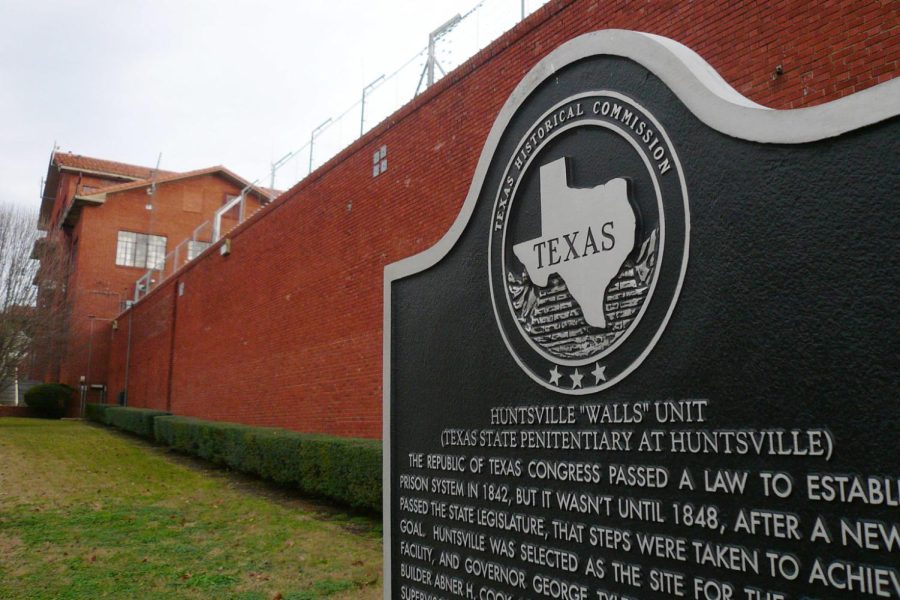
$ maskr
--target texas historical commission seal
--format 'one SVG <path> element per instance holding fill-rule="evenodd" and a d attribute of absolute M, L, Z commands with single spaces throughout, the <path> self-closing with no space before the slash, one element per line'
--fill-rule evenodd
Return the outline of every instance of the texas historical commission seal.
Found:
<path fill-rule="evenodd" d="M 495 194 L 489 245 L 489 276 L 494 312 L 503 339 L 518 364 L 539 384 L 562 393 L 585 394 L 608 388 L 633 371 L 653 349 L 674 309 L 687 265 L 690 223 L 687 193 L 680 163 L 668 136 L 657 119 L 631 98 L 608 90 L 574 95 L 546 110 L 511 149 L 511 155 L 497 158 L 507 163 Z"/>

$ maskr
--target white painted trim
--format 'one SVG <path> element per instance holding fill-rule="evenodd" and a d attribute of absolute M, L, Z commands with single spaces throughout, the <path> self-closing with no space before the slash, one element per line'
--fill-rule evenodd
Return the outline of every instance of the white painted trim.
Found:
<path fill-rule="evenodd" d="M 58 166 L 59 171 L 63 171 L 82 174 L 95 175 L 111 179 L 120 179 L 129 182 L 141 181 L 143 178 L 116 173 L 95 170 L 85 169 L 69 166 Z"/>
<path fill-rule="evenodd" d="M 425 270 L 444 258 L 460 238 L 473 213 L 489 165 L 503 132 L 517 109 L 537 86 L 558 70 L 578 60 L 595 55 L 617 56 L 632 60 L 650 70 L 666 84 L 696 117 L 710 127 L 732 137 L 762 143 L 796 144 L 831 138 L 900 115 L 900 77 L 830 103 L 807 108 L 788 110 L 769 109 L 749 100 L 736 91 L 700 56 L 682 44 L 654 34 L 612 29 L 585 34 L 563 44 L 535 65 L 513 91 L 501 109 L 489 133 L 474 173 L 467 197 L 454 223 L 434 246 L 418 254 L 386 266 L 384 274 L 383 403 L 383 434 L 384 598 L 390 598 L 391 589 L 390 532 L 390 362 L 391 282 Z"/>
<path fill-rule="evenodd" d="M 390 575 L 391 571 L 391 493 L 390 482 L 391 464 L 390 439 L 391 411 L 390 401 L 391 379 L 391 331 L 390 327 L 391 319 L 391 280 L 385 268 L 384 283 L 383 349 L 383 397 L 382 420 L 382 479 L 383 561 L 382 575 L 383 583 L 383 596 L 386 600 L 391 598 L 392 583 Z"/>
<path fill-rule="evenodd" d="M 828 103 L 811 107 L 788 110 L 773 110 L 751 101 L 735 90 L 700 56 L 687 47 L 673 40 L 656 35 L 620 30 L 608 30 L 588 34 L 562 46 L 561 51 L 578 42 L 592 43 L 595 37 L 602 54 L 609 54 L 632 59 L 657 75 L 699 119 L 709 126 L 729 136 L 756 142 L 789 144 L 804 143 L 833 137 L 900 114 L 900 80 L 896 79 Z"/>

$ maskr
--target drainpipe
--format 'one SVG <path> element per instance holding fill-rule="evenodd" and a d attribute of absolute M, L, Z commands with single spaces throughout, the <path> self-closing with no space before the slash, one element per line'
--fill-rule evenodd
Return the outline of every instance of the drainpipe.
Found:
<path fill-rule="evenodd" d="M 89 385 L 93 383 L 92 372 L 92 348 L 94 333 L 94 325 L 95 321 L 101 321 L 110 322 L 114 319 L 100 318 L 93 315 L 87 315 L 90 322 L 90 328 L 88 349 L 87 368 L 87 384 Z"/>
<path fill-rule="evenodd" d="M 181 280 L 177 280 L 174 286 L 174 293 L 170 334 L 170 341 L 168 371 L 168 379 L 166 403 L 166 411 L 172 413 L 172 400 L 174 372 L 174 362 L 176 346 L 176 337 L 177 309 L 179 296 L 184 293 L 184 282 Z"/>
<path fill-rule="evenodd" d="M 88 349 L 87 372 L 87 381 L 90 382 L 91 380 L 92 346 L 94 331 L 94 322 L 95 318 L 94 315 L 89 315 L 88 317 L 90 324 L 90 328 Z"/>
<path fill-rule="evenodd" d="M 126 352 L 125 379 L 125 389 L 124 406 L 128 406 L 129 379 L 130 361 L 132 334 L 132 326 L 133 308 L 129 310 L 128 328 L 128 332 Z"/>

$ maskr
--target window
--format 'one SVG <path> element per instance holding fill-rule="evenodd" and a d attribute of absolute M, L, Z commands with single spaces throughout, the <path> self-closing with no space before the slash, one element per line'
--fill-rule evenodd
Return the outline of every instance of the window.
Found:
<path fill-rule="evenodd" d="M 211 245 L 209 242 L 198 241 L 190 240 L 188 243 L 188 251 L 187 260 L 192 260 L 198 256 Z"/>
<path fill-rule="evenodd" d="M 383 145 L 380 149 L 374 152 L 372 158 L 372 176 L 376 177 L 381 173 L 386 172 L 388 166 L 387 161 L 387 146 Z"/>
<path fill-rule="evenodd" d="M 116 256 L 116 265 L 159 269 L 163 268 L 165 261 L 166 244 L 167 238 L 163 236 L 159 236 L 123 231 L 119 231 Z"/>

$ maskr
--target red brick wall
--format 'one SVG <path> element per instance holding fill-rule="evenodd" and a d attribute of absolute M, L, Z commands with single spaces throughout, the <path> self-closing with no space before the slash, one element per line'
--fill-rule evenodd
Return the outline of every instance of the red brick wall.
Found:
<path fill-rule="evenodd" d="M 549 51 L 581 33 L 612 27 L 654 32 L 687 44 L 710 62 L 736 88 L 756 102 L 783 109 L 825 102 L 897 75 L 898 3 L 798 2 L 631 2 L 553 1 L 372 131 L 232 234 L 232 255 L 207 254 L 134 308 L 129 379 L 132 406 L 159 406 L 164 393 L 176 414 L 354 436 L 380 437 L 381 425 L 382 274 L 384 265 L 423 250 L 436 242 L 453 221 L 465 197 L 486 135 L 501 105 L 524 74 Z M 124 384 L 125 315 L 113 337 L 109 381 Z M 371 178 L 371 152 L 387 144 L 389 171 L 375 179 Z M 165 322 L 174 323 L 174 337 L 167 337 Z M 785 74 L 773 79 L 775 66 L 781 64 Z M 177 284 L 184 283 L 184 295 L 177 296 Z M 163 380 L 171 363 L 171 381 Z"/>
<path fill-rule="evenodd" d="M 128 405 L 166 410 L 170 372 L 169 361 L 172 339 L 172 313 L 174 296 L 172 287 L 167 287 L 159 293 L 152 295 L 133 309 L 130 321 L 127 317 L 119 321 L 116 336 L 123 338 L 127 345 L 128 329 L 131 328 L 132 343 L 130 353 L 130 363 L 128 387 Z M 115 401 L 117 392 L 124 387 L 124 379 L 120 385 L 117 381 L 110 381 L 110 401 Z M 128 352 L 127 348 L 118 350 Z"/>
<path fill-rule="evenodd" d="M 116 320 L 115 329 L 111 327 L 108 359 L 107 380 L 108 393 L 106 398 L 109 403 L 118 403 L 118 394 L 126 389 L 126 378 L 130 378 L 130 369 L 126 368 L 126 364 L 130 364 L 130 357 L 129 352 L 130 342 L 128 329 L 133 323 L 134 317 L 140 307 L 138 305 L 124 313 Z M 148 402 L 144 399 L 143 403 L 140 403 L 136 406 L 147 406 Z"/>
<path fill-rule="evenodd" d="M 0 418 L 5 417 L 13 417 L 26 418 L 37 417 L 28 406 L 0 406 Z"/>
<path fill-rule="evenodd" d="M 110 358 L 111 320 L 120 313 L 122 301 L 133 297 L 133 284 L 147 269 L 116 265 L 116 250 L 119 230 L 165 236 L 167 240 L 166 252 L 171 252 L 177 244 L 190 237 L 196 227 L 212 217 L 213 213 L 223 205 L 227 195 L 237 195 L 241 188 L 233 182 L 214 175 L 206 175 L 159 185 L 154 196 L 152 210 L 145 209 L 149 199 L 144 187 L 109 195 L 102 206 L 84 207 L 74 229 L 73 239 L 77 239 L 77 252 L 67 298 L 71 312 L 69 316 L 69 339 L 60 374 L 60 381 L 76 387 L 82 374 L 89 383 L 108 383 L 107 368 Z M 254 199 L 248 197 L 248 210 L 256 210 L 260 204 Z M 223 230 L 232 226 L 225 220 Z M 91 401 L 100 400 L 91 396 Z"/>

